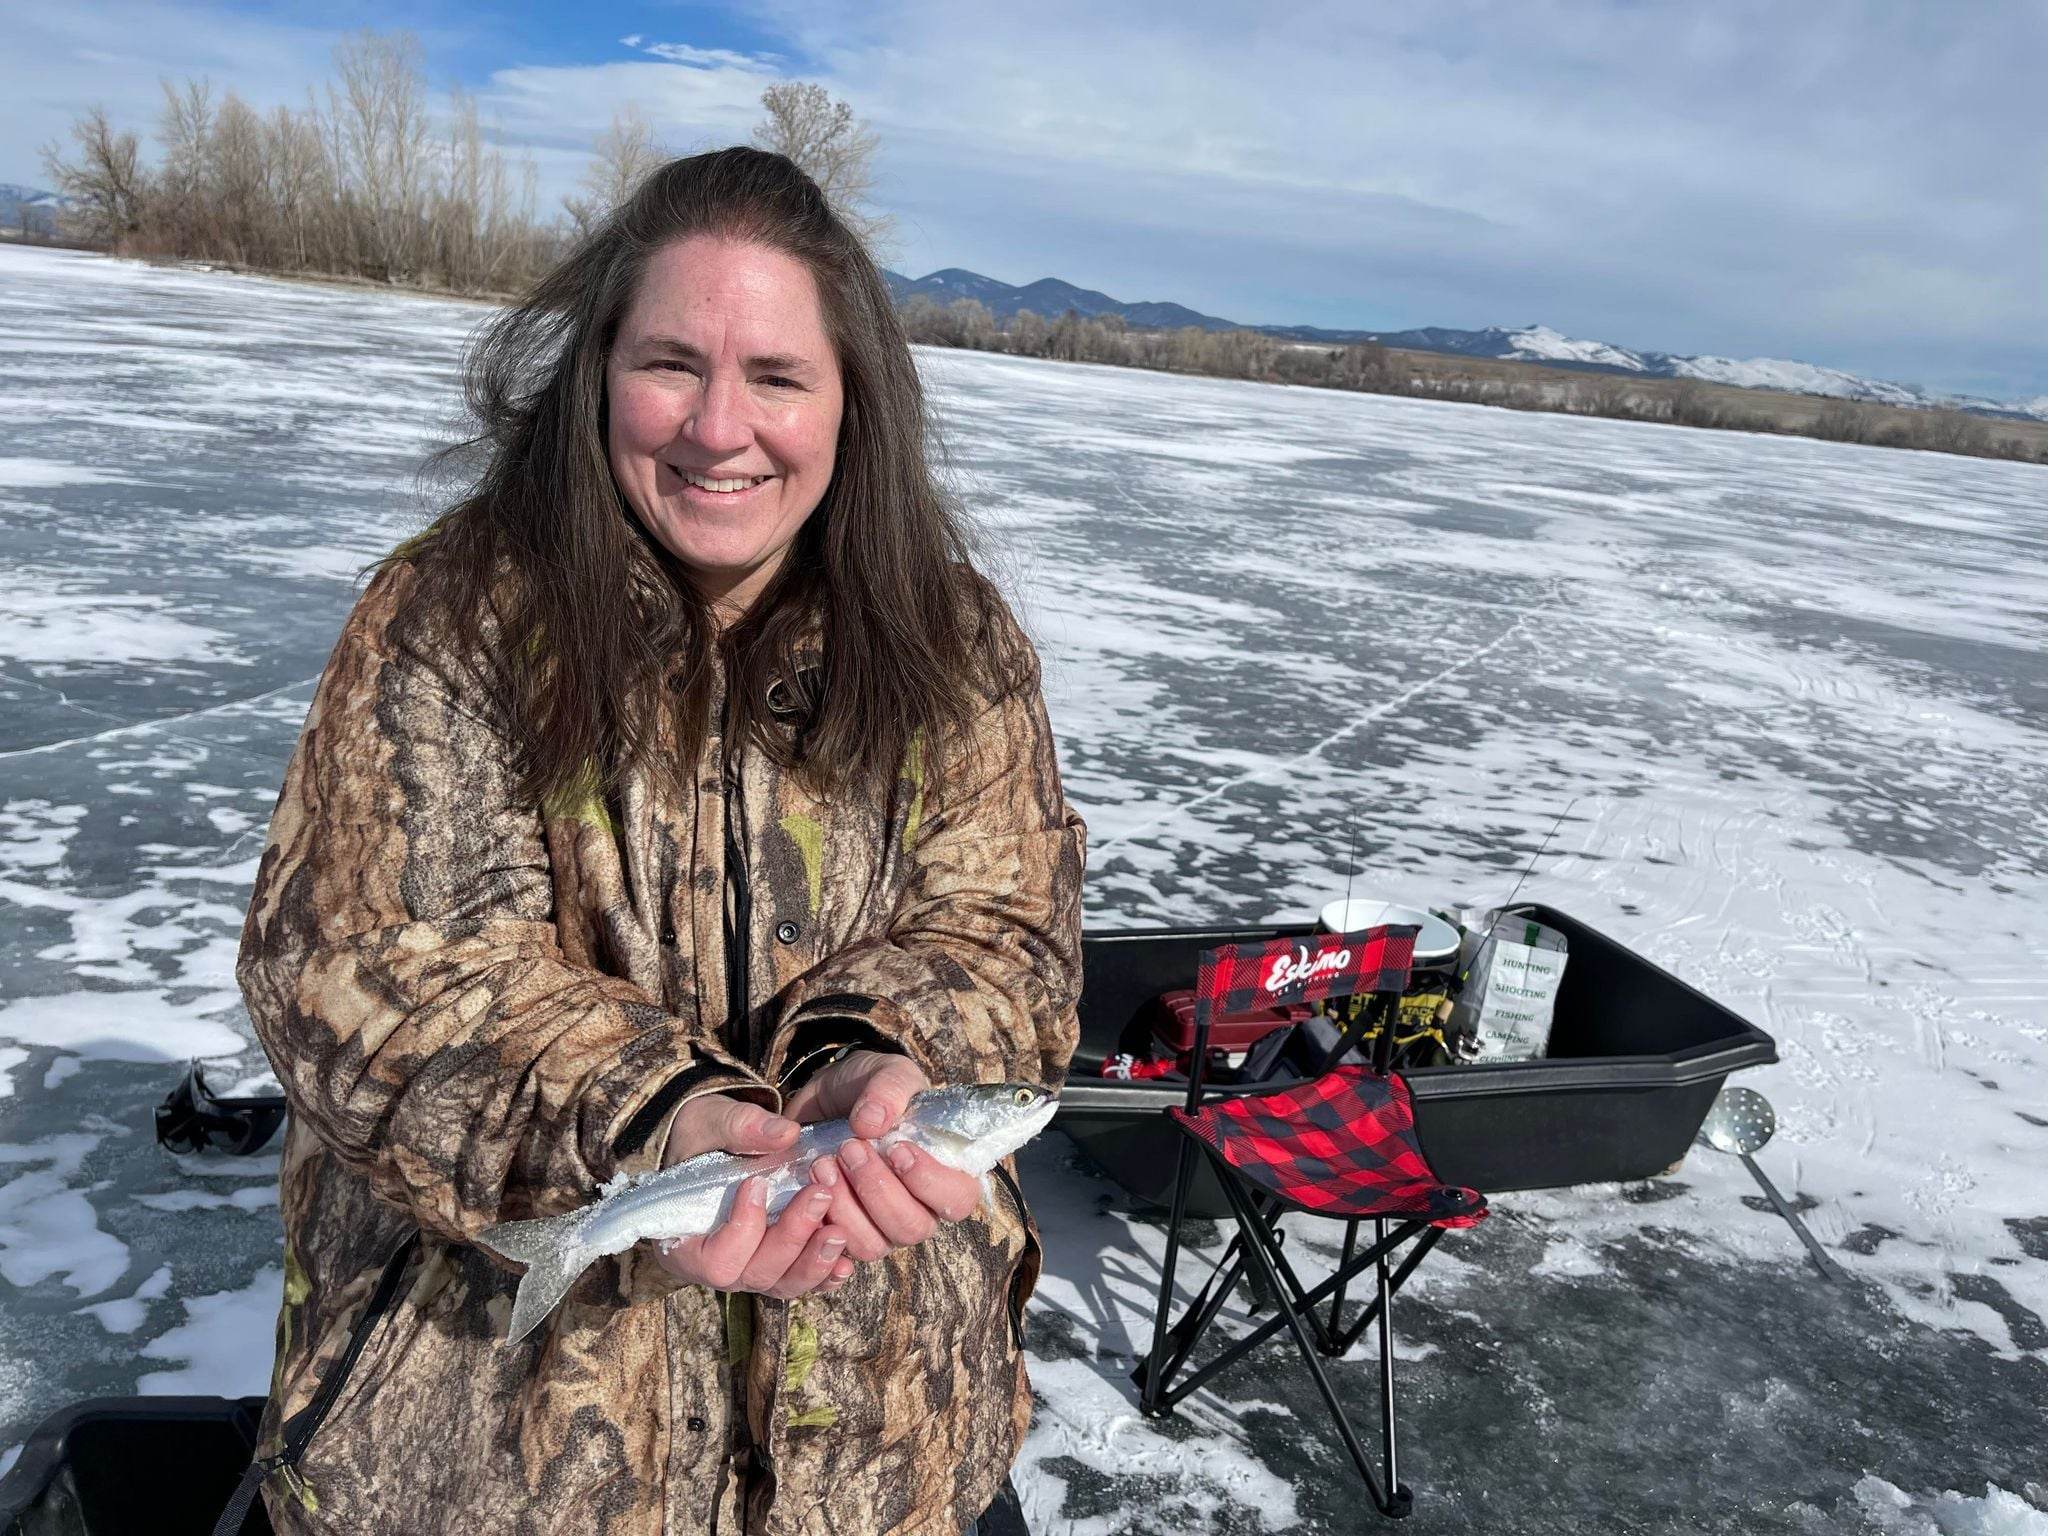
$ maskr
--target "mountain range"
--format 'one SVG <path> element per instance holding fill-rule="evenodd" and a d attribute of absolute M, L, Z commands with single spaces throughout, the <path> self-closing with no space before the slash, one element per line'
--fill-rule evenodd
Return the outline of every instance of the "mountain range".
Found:
<path fill-rule="evenodd" d="M 12 232 L 26 228 L 36 233 L 50 234 L 55 232 L 57 214 L 67 201 L 57 194 L 21 185 L 0 183 L 0 230 Z"/>
<path fill-rule="evenodd" d="M 1716 383 L 1911 407 L 1960 409 L 1987 415 L 2048 420 L 2048 394 L 2017 403 L 1948 394 L 1793 360 L 1676 355 L 1569 337 L 1543 324 L 1463 330 L 1435 326 L 1389 332 L 1278 325 L 1246 325 L 1164 301 L 1127 302 L 1050 277 L 1019 287 L 966 269 L 947 268 L 913 279 L 885 269 L 884 275 L 898 303 L 921 294 L 942 304 L 963 298 L 977 299 L 1004 322 L 1026 308 L 1051 320 L 1071 309 L 1088 319 L 1113 313 L 1141 329 L 1252 330 L 1284 340 L 1335 346 L 1367 341 L 1398 348 L 1655 378 L 1694 378 Z M 54 192 L 0 182 L 0 231 L 30 230 L 50 234 L 66 200 Z"/>
<path fill-rule="evenodd" d="M 1049 319 L 1071 309 L 1087 319 L 1115 313 L 1137 328 L 1156 329 L 1252 330 L 1280 339 L 1335 346 L 1369 341 L 1391 347 L 1480 358 L 1530 362 L 1595 372 L 1661 378 L 1693 378 L 1715 383 L 1912 407 L 1960 409 L 1982 414 L 2048 420 L 2048 395 L 2017 403 L 1949 394 L 1794 360 L 1674 355 L 1570 337 L 1542 324 L 1463 330 L 1435 326 L 1396 331 L 1337 330 L 1306 326 L 1247 325 L 1199 312 L 1177 303 L 1153 301 L 1130 303 L 1050 277 L 1019 287 L 965 269 L 947 268 L 914 279 L 886 270 L 884 274 L 898 303 L 920 294 L 942 304 L 966 297 L 977 300 L 1005 322 L 1026 308 Z"/>

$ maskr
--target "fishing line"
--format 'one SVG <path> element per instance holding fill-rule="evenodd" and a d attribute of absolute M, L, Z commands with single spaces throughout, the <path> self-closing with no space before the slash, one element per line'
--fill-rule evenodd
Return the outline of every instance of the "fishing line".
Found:
<path fill-rule="evenodd" d="M 1556 832 L 1577 802 L 1579 796 L 1574 796 L 1559 813 L 1549 830 L 1517 880 L 1508 897 L 1497 910 L 1503 911 L 1512 906 L 1524 882 L 1548 847 Z"/>
<path fill-rule="evenodd" d="M 1347 881 L 1345 889 L 1345 910 L 1347 923 L 1353 880 L 1355 876 L 1355 854 L 1357 839 L 1359 812 L 1354 811 L 1351 821 L 1350 843 L 1347 853 Z"/>

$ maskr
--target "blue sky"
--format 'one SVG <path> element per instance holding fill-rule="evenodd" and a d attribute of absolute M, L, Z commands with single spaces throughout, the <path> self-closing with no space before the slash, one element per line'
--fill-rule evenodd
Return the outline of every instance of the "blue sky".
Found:
<path fill-rule="evenodd" d="M 1790 357 L 1938 387 L 2016 397 L 2048 394 L 2048 143 L 2038 105 L 2048 11 L 2034 0 L 1969 0 L 1955 5 L 1717 0 L 1715 4 L 1183 0 L 1174 4 L 989 4 L 944 0 L 515 7 L 426 0 L 351 10 L 344 24 L 415 30 L 436 85 L 471 89 L 506 143 L 532 155 L 548 207 L 573 186 L 586 148 L 621 102 L 637 103 L 677 151 L 746 137 L 763 87 L 777 78 L 816 79 L 851 102 L 881 135 L 877 203 L 899 221 L 890 264 L 912 274 L 957 264 L 1017 283 L 1053 275 L 1127 299 L 1170 299 L 1237 320 L 1371 328 L 1544 323 L 1571 334 L 1671 352 Z M 0 59 L 0 181 L 41 182 L 35 149 L 95 99 L 138 130 L 154 122 L 158 75 L 205 75 L 262 106 L 305 98 L 342 27 L 330 6 L 76 0 L 14 14 Z"/>

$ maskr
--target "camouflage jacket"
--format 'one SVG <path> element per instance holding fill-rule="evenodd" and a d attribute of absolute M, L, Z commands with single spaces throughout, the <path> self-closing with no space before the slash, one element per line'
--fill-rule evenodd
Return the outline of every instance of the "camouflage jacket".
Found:
<path fill-rule="evenodd" d="M 935 1081 L 1060 1081 L 1075 1043 L 1085 826 L 1064 801 L 1033 654 L 1009 620 L 1024 686 L 984 696 L 975 771 L 946 774 L 930 797 L 916 750 L 886 796 L 821 801 L 761 753 L 706 738 L 686 801 L 635 780 L 616 793 L 521 804 L 485 663 L 399 644 L 389 621 L 414 575 L 401 563 L 383 570 L 356 605 L 321 680 L 277 804 L 244 932 L 237 977 L 292 1111 L 280 1174 L 286 1260 L 274 1375 L 257 1454 L 275 1458 L 262 1493 L 279 1532 L 705 1533 L 955 1533 L 988 1505 L 1013 1460 L 1032 1402 L 1020 1353 L 1021 1307 L 1038 1274 L 1037 1235 L 1010 1176 L 974 1216 L 858 1272 L 836 1294 L 789 1303 L 680 1285 L 636 1249 L 596 1263 L 549 1321 L 516 1347 L 502 1343 L 519 1270 L 472 1241 L 490 1223 L 576 1208 L 617 1171 L 655 1168 L 674 1111 L 698 1092 L 735 1091 L 774 1107 L 794 1055 L 837 1039 L 879 1039 L 914 1056 Z"/>

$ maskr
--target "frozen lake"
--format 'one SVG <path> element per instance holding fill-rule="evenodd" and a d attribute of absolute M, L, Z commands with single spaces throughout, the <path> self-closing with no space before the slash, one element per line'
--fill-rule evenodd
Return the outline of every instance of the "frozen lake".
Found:
<path fill-rule="evenodd" d="M 1672 1179 L 1497 1199 L 1494 1220 L 1445 1241 L 1402 1309 L 1413 1531 L 2048 1532 L 2048 939 L 2048 473 L 1987 461 L 938 352 L 923 354 L 961 493 L 997 538 L 1042 650 L 1069 794 L 1091 824 L 1090 925 L 1301 918 L 1344 887 L 1354 826 L 1358 888 L 1431 904 L 1497 902 L 1558 822 L 1522 891 L 1607 931 L 1774 1034 L 1783 1062 L 1741 1078 L 1774 1100 L 1782 1129 L 1759 1159 L 1855 1282 L 1826 1288 L 1736 1162 L 1697 1150 Z M 45 1412 L 88 1394 L 263 1391 L 280 1282 L 275 1160 L 175 1159 L 154 1146 L 148 1112 L 193 1055 L 221 1088 L 266 1077 L 230 975 L 236 934 L 281 771 L 360 567 L 425 520 L 414 473 L 455 416 L 458 352 L 481 308 L 0 247 L 0 1466 Z M 1018 1473 L 1035 1532 L 1352 1530 L 1364 1505 L 1291 1348 L 1281 1344 L 1162 1424 L 1139 1419 L 1125 1375 L 1148 1334 L 1161 1225 L 1051 1134 L 1026 1154 L 1026 1183 L 1048 1233 L 1049 1270 L 1030 1311 L 1042 1410 Z M 1374 1368 L 1337 1367 L 1365 1405 Z"/>

